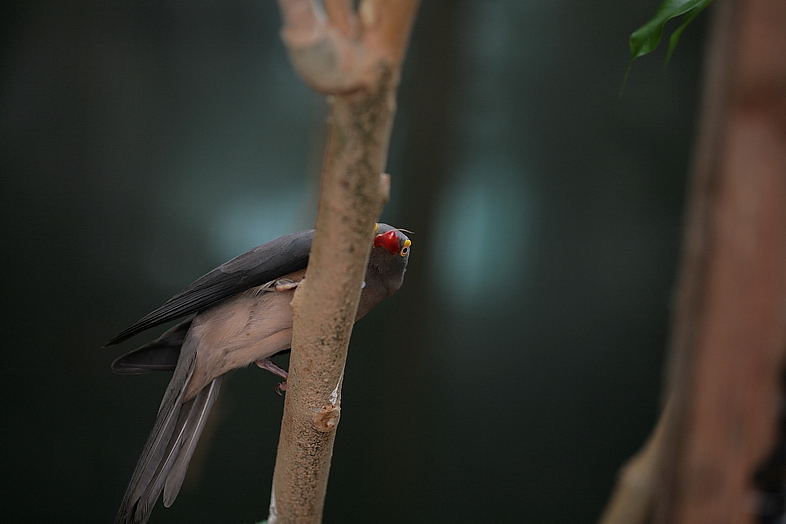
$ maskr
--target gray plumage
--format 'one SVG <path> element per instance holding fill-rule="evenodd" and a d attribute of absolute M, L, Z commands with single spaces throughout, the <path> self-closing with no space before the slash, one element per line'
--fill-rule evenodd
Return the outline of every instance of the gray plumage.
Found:
<path fill-rule="evenodd" d="M 183 342 L 194 319 L 190 318 L 177 324 L 155 339 L 115 359 L 111 365 L 111 369 L 117 374 L 123 374 L 134 375 L 148 373 L 152 371 L 170 371 L 175 369 Z"/>
<path fill-rule="evenodd" d="M 183 291 L 118 335 L 108 345 L 114 344 L 152 326 L 188 315 L 194 315 L 171 328 L 154 340 L 116 359 L 111 366 L 114 371 L 123 374 L 137 374 L 160 370 L 174 370 L 158 411 L 158 415 L 124 495 L 116 519 L 116 523 L 143 523 L 147 521 L 157 500 L 163 493 L 164 505 L 170 507 L 180 490 L 190 461 L 212 406 L 216 400 L 224 373 L 290 349 L 292 321 L 291 299 L 294 289 L 275 289 L 278 278 L 298 282 L 303 278 L 313 235 L 313 230 L 279 238 L 235 258 L 198 279 Z M 402 232 L 380 223 L 371 253 L 357 315 L 357 320 L 401 286 L 408 259 L 409 241 Z"/>
<path fill-rule="evenodd" d="M 262 284 L 306 267 L 314 230 L 310 230 L 280 237 L 228 261 L 196 280 L 185 289 L 120 333 L 107 343 L 107 347 L 119 343 L 149 328 L 202 310 L 232 295 Z"/>

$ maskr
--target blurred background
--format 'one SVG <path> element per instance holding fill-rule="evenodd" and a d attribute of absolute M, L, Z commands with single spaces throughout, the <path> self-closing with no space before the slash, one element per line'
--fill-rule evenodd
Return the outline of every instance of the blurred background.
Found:
<path fill-rule="evenodd" d="M 416 231 L 405 287 L 356 326 L 351 346 L 325 516 L 325 522 L 593 522 L 602 510 L 619 466 L 641 445 L 657 413 L 696 104 L 704 16 L 690 27 L 666 71 L 660 55 L 636 63 L 623 96 L 619 96 L 627 60 L 627 35 L 651 16 L 659 1 L 637 3 L 530 0 L 482 2 L 428 0 L 421 7 L 406 63 L 389 161 L 394 187 L 382 221 Z M 108 522 L 113 516 L 155 415 L 168 376 L 117 377 L 108 366 L 121 350 L 100 348 L 109 338 L 212 267 L 260 243 L 313 224 L 326 104 L 294 75 L 278 36 L 279 18 L 274 1 L 81 1 L 23 1 L 3 7 L 0 131 L 3 153 L 4 311 L 2 462 L 8 480 L 2 519 L 11 522 Z M 230 375 L 180 496 L 172 509 L 156 508 L 151 522 L 254 522 L 266 517 L 283 400 L 273 393 L 276 377 L 254 368 Z M 149 337 L 141 336 L 122 346 L 127 349 Z"/>

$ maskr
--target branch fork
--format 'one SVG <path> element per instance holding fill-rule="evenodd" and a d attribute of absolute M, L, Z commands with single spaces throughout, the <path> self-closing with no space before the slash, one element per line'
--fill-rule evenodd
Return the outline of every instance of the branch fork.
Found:
<path fill-rule="evenodd" d="M 396 64 L 400 62 L 409 31 L 410 13 L 414 11 L 415 1 L 389 2 L 382 0 L 363 0 L 357 11 L 353 8 L 351 0 L 325 0 L 324 7 L 312 0 L 279 0 L 284 24 L 281 35 L 286 45 L 292 64 L 307 84 L 319 92 L 328 95 L 349 94 L 359 90 L 370 90 L 379 84 L 379 78 L 386 68 L 380 64 Z"/>

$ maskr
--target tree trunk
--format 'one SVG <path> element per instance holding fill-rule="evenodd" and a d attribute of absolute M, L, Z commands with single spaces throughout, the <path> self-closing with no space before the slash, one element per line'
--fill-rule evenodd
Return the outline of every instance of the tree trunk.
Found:
<path fill-rule="evenodd" d="M 786 59 L 786 3 L 781 0 L 725 0 L 717 3 L 708 53 L 701 122 L 695 158 L 673 332 L 667 390 L 670 397 L 655 437 L 625 469 L 603 520 L 604 524 L 643 522 L 654 514 L 657 523 L 741 523 L 754 521 L 755 495 L 752 482 L 755 471 L 773 447 L 781 395 L 780 382 L 786 349 Z M 622 508 L 632 509 L 634 513 L 622 513 Z"/>

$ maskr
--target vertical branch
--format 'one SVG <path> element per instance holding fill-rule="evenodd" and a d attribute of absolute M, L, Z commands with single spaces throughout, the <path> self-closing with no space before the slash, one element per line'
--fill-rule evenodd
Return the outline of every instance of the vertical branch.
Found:
<path fill-rule="evenodd" d="M 309 523 L 321 520 L 334 439 L 340 413 L 341 385 L 346 355 L 372 241 L 373 227 L 387 198 L 390 180 L 382 174 L 386 158 L 402 58 L 417 5 L 415 0 L 388 1 L 364 0 L 356 13 L 350 0 L 326 0 L 326 13 L 310 0 L 279 0 L 285 27 L 281 32 L 294 66 L 310 86 L 327 95 L 330 106 L 328 137 L 323 165 L 317 227 L 305 280 L 293 298 L 294 325 L 289 379 L 272 488 L 269 523 Z"/>

